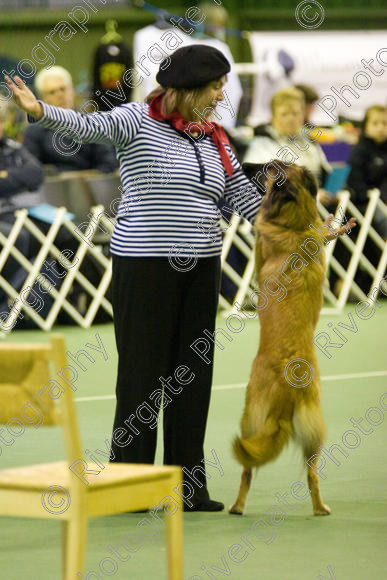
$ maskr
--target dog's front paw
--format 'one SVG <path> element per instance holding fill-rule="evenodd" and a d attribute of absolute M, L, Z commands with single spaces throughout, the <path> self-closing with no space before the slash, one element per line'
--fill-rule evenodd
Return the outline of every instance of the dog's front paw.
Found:
<path fill-rule="evenodd" d="M 240 508 L 237 503 L 236 503 L 231 506 L 230 506 L 229 510 L 229 514 L 238 515 L 242 516 L 243 514 L 243 509 Z"/>
<path fill-rule="evenodd" d="M 314 515 L 317 516 L 321 516 L 330 515 L 331 511 L 331 510 L 328 505 L 322 504 L 318 507 L 318 508 L 314 510 Z"/>

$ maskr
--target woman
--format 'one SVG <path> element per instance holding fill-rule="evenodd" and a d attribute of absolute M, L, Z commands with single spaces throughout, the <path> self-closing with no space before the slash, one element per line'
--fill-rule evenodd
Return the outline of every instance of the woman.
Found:
<path fill-rule="evenodd" d="M 231 66 L 220 51 L 207 45 L 192 45 L 177 50 L 161 64 L 156 78 L 161 86 L 149 103 L 128 103 L 107 112 L 85 115 L 69 110 L 50 106 L 38 101 L 26 86 L 18 87 L 6 76 L 18 105 L 43 126 L 63 131 L 81 142 L 112 143 L 116 148 L 123 186 L 123 194 L 111 242 L 114 325 L 118 354 L 117 403 L 113 434 L 112 461 L 153 464 L 156 447 L 156 431 L 159 407 L 164 409 L 164 463 L 183 466 L 184 509 L 188 511 L 221 511 L 225 505 L 208 497 L 203 446 L 209 405 L 213 365 L 214 335 L 220 275 L 221 233 L 216 203 L 222 198 L 252 223 L 261 203 L 261 196 L 244 174 L 229 147 L 222 128 L 208 121 L 212 103 L 223 100 L 222 89 Z M 201 338 L 206 356 L 198 356 L 191 346 Z M 165 397 L 161 403 L 161 388 Z M 205 222 L 211 223 L 206 232 Z"/>
<path fill-rule="evenodd" d="M 261 198 L 244 174 L 227 144 L 222 128 L 205 120 L 213 102 L 223 101 L 222 89 L 231 66 L 221 52 L 207 45 L 192 45 L 177 50 L 162 64 L 156 77 L 161 86 L 150 103 L 127 103 L 110 111 L 85 115 L 71 110 L 54 107 L 37 100 L 26 86 L 18 88 L 10 79 L 6 79 L 19 106 L 42 126 L 65 132 L 79 142 L 110 143 L 116 147 L 124 192 L 111 242 L 113 265 L 112 286 L 115 334 L 118 352 L 117 405 L 113 432 L 112 461 L 153 464 L 156 448 L 157 412 L 161 405 L 161 390 L 164 386 L 164 464 L 184 465 L 185 510 L 215 511 L 224 509 L 223 503 L 210 500 L 207 489 L 203 446 L 211 389 L 214 343 L 209 340 L 208 365 L 190 346 L 205 333 L 214 334 L 220 275 L 221 234 L 216 204 L 222 196 L 233 206 L 233 198 L 237 198 L 239 212 L 253 223 Z M 241 201 L 240 190 L 247 188 L 254 193 Z M 211 223 L 210 236 L 205 225 Z"/>

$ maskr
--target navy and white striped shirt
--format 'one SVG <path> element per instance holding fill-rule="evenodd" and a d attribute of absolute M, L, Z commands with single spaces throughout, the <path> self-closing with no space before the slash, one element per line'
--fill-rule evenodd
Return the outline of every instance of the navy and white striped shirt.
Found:
<path fill-rule="evenodd" d="M 149 104 L 133 102 L 116 107 L 110 111 L 85 114 L 66 109 L 51 106 L 42 102 L 44 116 L 36 122 L 46 127 L 64 132 L 78 142 L 114 144 L 119 162 L 123 192 L 117 215 L 117 221 L 111 241 L 111 253 L 120 256 L 169 256 L 172 248 L 179 248 L 178 253 L 183 256 L 210 257 L 221 255 L 222 241 L 220 225 L 220 213 L 216 204 L 222 197 L 241 216 L 253 223 L 261 202 L 261 197 L 256 187 L 243 173 L 239 163 L 227 145 L 227 149 L 235 169 L 231 179 L 226 173 L 215 145 L 209 134 L 195 142 L 193 138 L 181 134 L 166 122 L 153 119 L 148 114 Z"/>

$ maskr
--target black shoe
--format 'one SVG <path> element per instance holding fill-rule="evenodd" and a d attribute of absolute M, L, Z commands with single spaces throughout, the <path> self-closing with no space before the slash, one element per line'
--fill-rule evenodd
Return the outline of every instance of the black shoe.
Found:
<path fill-rule="evenodd" d="M 184 511 L 189 512 L 197 511 L 214 512 L 218 512 L 224 510 L 224 503 L 209 499 L 197 504 L 196 504 L 191 507 L 184 505 Z"/>

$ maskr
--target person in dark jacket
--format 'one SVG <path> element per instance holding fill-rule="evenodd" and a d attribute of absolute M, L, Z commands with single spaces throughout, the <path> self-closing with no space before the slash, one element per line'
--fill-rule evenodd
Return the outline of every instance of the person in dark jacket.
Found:
<path fill-rule="evenodd" d="M 25 208 L 29 209 L 40 204 L 42 200 L 40 190 L 44 177 L 43 165 L 22 145 L 4 136 L 4 123 L 6 119 L 8 107 L 5 101 L 0 100 L 0 234 L 0 253 L 6 243 L 4 239 L 9 237 L 16 221 L 15 210 Z M 42 243 L 23 226 L 16 238 L 14 245 L 29 261 L 35 260 Z M 0 270 L 0 276 L 17 291 L 27 272 L 12 255 L 9 255 Z M 71 251 L 74 255 L 79 245 L 79 239 L 72 235 L 65 226 L 61 226 L 56 234 L 55 245 L 60 251 Z M 94 286 L 98 286 L 101 276 L 100 268 L 97 261 L 91 256 L 85 256 L 80 270 Z M 44 235 L 48 234 L 51 224 L 29 214 L 29 220 L 35 224 Z M 57 262 L 54 269 L 50 274 L 56 284 L 60 284 L 66 270 Z M 78 303 L 79 287 L 75 283 L 69 295 L 69 300 L 83 314 L 83 307 Z M 8 296 L 0 285 L 0 329 L 2 319 L 1 315 L 2 311 L 8 311 L 7 303 Z M 63 322 L 69 320 L 63 314 L 60 319 Z"/>
<path fill-rule="evenodd" d="M 42 184 L 44 175 L 43 168 L 36 158 L 22 145 L 14 141 L 3 136 L 3 125 L 0 118 L 0 207 L 4 212 L 4 207 L 11 205 L 14 207 L 24 207 L 26 202 L 20 200 L 31 200 L 35 197 L 28 193 L 34 191 Z"/>
<path fill-rule="evenodd" d="M 118 166 L 113 147 L 105 144 L 76 144 L 72 138 L 58 134 L 52 129 L 44 127 L 29 125 L 26 130 L 24 137 L 24 145 L 42 164 L 56 167 L 57 172 L 89 170 L 94 169 L 106 173 L 112 173 Z M 53 66 L 48 70 L 44 69 L 38 73 L 35 79 L 35 86 L 42 99 L 49 104 L 69 109 L 74 108 L 74 90 L 71 75 L 67 70 L 59 66 Z"/>
<path fill-rule="evenodd" d="M 20 144 L 4 136 L 4 128 L 8 107 L 4 101 L 0 101 L 0 231 L 7 239 L 15 221 L 14 210 L 35 204 L 39 195 L 36 191 L 43 182 L 44 175 L 42 166 L 27 149 Z M 25 256 L 29 256 L 30 242 L 29 232 L 23 228 L 20 232 L 15 242 L 15 247 Z M 11 283 L 13 276 L 20 266 L 18 262 L 10 255 L 0 272 L 1 276 Z M 3 290 L 0 289 L 0 304 L 2 301 Z M 3 245 L 0 244 L 0 251 Z"/>
<path fill-rule="evenodd" d="M 346 186 L 351 195 L 351 201 L 364 216 L 369 200 L 366 192 L 375 187 L 380 190 L 382 202 L 387 203 L 387 108 L 380 105 L 375 105 L 367 109 L 362 125 L 363 131 L 358 143 L 353 149 L 349 162 L 351 168 L 347 180 Z M 371 239 L 367 238 L 362 252 L 376 269 L 380 259 L 380 250 Z M 385 240 L 387 237 L 387 220 L 381 209 L 377 208 L 373 219 L 372 226 Z M 348 250 L 341 245 L 335 245 L 334 256 L 345 270 L 348 266 L 351 256 Z M 355 281 L 366 294 L 370 290 L 371 276 L 363 270 L 359 269 L 355 277 Z M 337 296 L 340 291 L 342 283 L 335 272 L 331 272 L 330 283 Z M 353 241 L 355 242 L 360 230 L 353 231 Z"/>
<path fill-rule="evenodd" d="M 363 123 L 363 133 L 358 143 L 354 148 L 349 163 L 351 167 L 347 182 L 347 187 L 351 194 L 351 199 L 361 213 L 364 213 L 368 203 L 367 191 L 373 188 L 379 188 L 383 202 L 387 204 L 387 108 L 380 105 L 375 105 L 367 109 Z M 380 210 L 375 215 L 374 226 L 383 237 L 387 239 L 387 221 Z"/>

